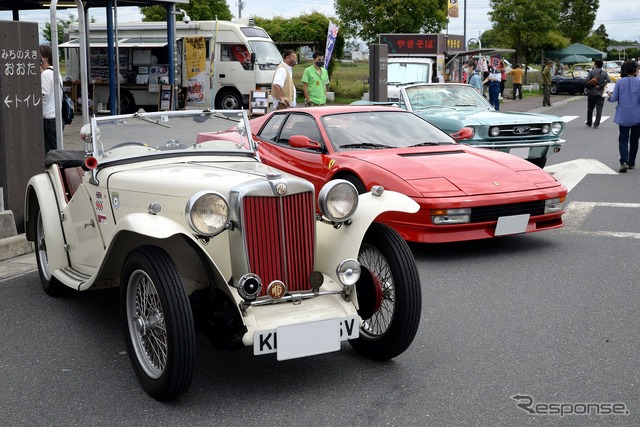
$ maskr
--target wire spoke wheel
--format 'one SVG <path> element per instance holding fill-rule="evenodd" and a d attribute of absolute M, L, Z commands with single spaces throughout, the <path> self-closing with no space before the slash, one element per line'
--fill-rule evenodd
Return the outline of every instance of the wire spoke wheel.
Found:
<path fill-rule="evenodd" d="M 144 271 L 136 270 L 132 276 L 128 285 L 127 308 L 127 313 L 131 313 L 129 319 L 133 345 L 137 357 L 148 376 L 155 379 L 159 378 L 166 368 L 168 343 L 165 323 L 161 303 L 155 285 Z"/>
<path fill-rule="evenodd" d="M 373 222 L 365 235 L 359 253 L 358 260 L 373 276 L 374 285 L 356 284 L 357 299 L 362 302 L 379 300 L 375 294 L 381 293 L 380 305 L 364 304 L 373 307 L 374 312 L 364 310 L 370 317 L 363 320 L 358 338 L 348 341 L 359 354 L 374 360 L 387 360 L 402 354 L 410 345 L 415 337 L 420 321 L 422 300 L 419 276 L 413 255 L 407 244 L 396 231 L 386 225 Z"/>
<path fill-rule="evenodd" d="M 125 261 L 121 278 L 121 318 L 128 354 L 137 377 L 144 390 L 151 396 L 159 400 L 169 400 L 175 398 L 186 391 L 192 379 L 195 356 L 195 331 L 192 311 L 181 277 L 174 262 L 164 250 L 150 246 L 144 246 L 131 252 Z"/>
<path fill-rule="evenodd" d="M 361 332 L 372 338 L 375 338 L 385 334 L 389 327 L 392 321 L 395 309 L 395 286 L 389 265 L 381 252 L 374 247 L 369 246 L 365 247 L 363 246 L 358 259 L 361 265 L 369 269 L 379 281 L 382 291 L 382 300 L 381 305 L 377 312 L 369 319 L 365 319 L 362 327 Z"/>

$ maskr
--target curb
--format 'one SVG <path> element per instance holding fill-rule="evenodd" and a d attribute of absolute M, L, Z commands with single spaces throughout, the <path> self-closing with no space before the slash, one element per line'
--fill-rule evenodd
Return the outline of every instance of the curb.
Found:
<path fill-rule="evenodd" d="M 33 252 L 34 252 L 34 243 L 27 241 L 25 234 L 21 234 L 12 236 L 0 239 L 0 261 L 6 260 Z"/>

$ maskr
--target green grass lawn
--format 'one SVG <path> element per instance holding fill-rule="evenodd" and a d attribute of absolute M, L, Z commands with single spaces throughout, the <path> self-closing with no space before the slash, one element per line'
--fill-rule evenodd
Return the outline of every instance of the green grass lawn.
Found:
<path fill-rule="evenodd" d="M 354 101 L 361 99 L 364 92 L 368 92 L 369 63 L 364 62 L 337 63 L 330 80 L 329 91 L 335 92 L 335 104 L 349 104 Z M 293 78 L 299 95 L 297 101 L 299 105 L 304 104 L 304 98 L 302 95 L 302 85 L 301 80 L 304 70 L 313 64 L 309 61 L 304 63 L 296 65 L 293 70 Z"/>

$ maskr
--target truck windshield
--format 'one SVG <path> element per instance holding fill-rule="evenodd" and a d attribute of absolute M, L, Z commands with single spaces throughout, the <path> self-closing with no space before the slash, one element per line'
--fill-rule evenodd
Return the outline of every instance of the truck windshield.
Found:
<path fill-rule="evenodd" d="M 249 41 L 249 45 L 256 56 L 256 62 L 261 70 L 266 70 L 275 69 L 280 62 L 282 62 L 282 57 L 275 45 L 272 41 Z"/>
<path fill-rule="evenodd" d="M 388 84 L 395 84 L 425 83 L 429 82 L 430 70 L 430 65 L 423 63 L 395 62 L 393 63 L 388 63 Z"/>

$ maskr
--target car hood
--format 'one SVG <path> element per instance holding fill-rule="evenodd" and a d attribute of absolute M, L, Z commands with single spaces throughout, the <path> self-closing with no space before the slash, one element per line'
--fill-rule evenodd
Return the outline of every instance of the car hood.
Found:
<path fill-rule="evenodd" d="M 425 197 L 469 196 L 517 192 L 559 186 L 559 182 L 546 172 L 527 161 L 505 153 L 457 145 L 435 147 L 389 150 L 381 150 L 362 152 L 349 152 L 350 156 L 380 167 L 404 180 L 410 186 Z"/>
<path fill-rule="evenodd" d="M 109 191 L 119 191 L 180 196 L 189 197 L 202 189 L 214 190 L 227 196 L 232 188 L 244 182 L 259 179 L 266 179 L 267 176 L 275 173 L 290 177 L 290 175 L 258 162 L 254 159 L 240 160 L 236 158 L 229 158 L 227 162 L 217 160 L 209 162 L 205 159 L 199 158 L 197 162 L 182 161 L 163 164 L 153 163 L 146 164 L 142 163 L 136 164 L 136 168 L 126 167 L 111 167 L 106 170 L 110 173 L 108 180 Z"/>
<path fill-rule="evenodd" d="M 416 111 L 416 114 L 429 120 L 435 118 L 459 122 L 465 125 L 471 125 L 475 126 L 488 125 L 525 124 L 550 123 L 556 121 L 560 121 L 559 117 L 532 113 L 512 112 L 505 112 L 481 109 L 476 109 L 465 107 L 461 107 L 457 109 L 433 109 Z"/>

